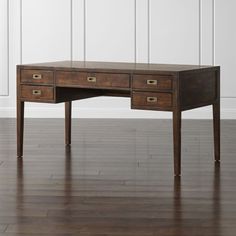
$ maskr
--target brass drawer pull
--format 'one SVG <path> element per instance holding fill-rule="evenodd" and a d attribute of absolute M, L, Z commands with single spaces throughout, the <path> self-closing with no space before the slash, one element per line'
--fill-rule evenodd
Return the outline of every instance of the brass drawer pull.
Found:
<path fill-rule="evenodd" d="M 153 103 L 157 102 L 157 97 L 147 97 L 147 102 Z"/>
<path fill-rule="evenodd" d="M 32 93 L 34 95 L 41 95 L 41 90 L 33 90 Z"/>
<path fill-rule="evenodd" d="M 96 77 L 87 77 L 87 81 L 90 82 L 96 82 Z"/>
<path fill-rule="evenodd" d="M 157 80 L 147 80 L 147 84 L 150 85 L 157 85 Z"/>
<path fill-rule="evenodd" d="M 32 77 L 34 80 L 42 79 L 42 75 L 40 74 L 33 74 Z"/>

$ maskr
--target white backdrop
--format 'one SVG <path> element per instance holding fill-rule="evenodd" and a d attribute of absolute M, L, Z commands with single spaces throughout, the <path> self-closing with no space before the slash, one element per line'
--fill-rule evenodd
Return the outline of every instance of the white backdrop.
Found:
<path fill-rule="evenodd" d="M 236 16 L 236 0 L 221 0 L 0 0 L 0 117 L 15 117 L 15 103 L 16 99 L 15 78 L 15 64 L 62 60 L 86 60 L 166 63 L 221 65 L 221 72 L 222 118 L 236 119 L 236 81 L 234 73 L 236 66 L 236 32 L 235 28 Z M 106 98 L 103 97 L 74 102 L 73 117 L 135 118 L 159 118 L 170 117 L 171 114 L 163 112 L 141 111 L 130 110 L 130 100 L 126 98 Z M 26 110 L 26 117 L 63 117 L 63 104 L 54 105 L 27 103 Z M 185 118 L 211 118 L 211 106 L 183 113 Z"/>

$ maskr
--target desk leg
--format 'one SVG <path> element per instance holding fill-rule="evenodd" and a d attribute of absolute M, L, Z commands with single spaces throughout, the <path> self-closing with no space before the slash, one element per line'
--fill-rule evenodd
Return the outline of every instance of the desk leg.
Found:
<path fill-rule="evenodd" d="M 23 147 L 24 125 L 24 102 L 19 100 L 17 100 L 17 155 L 18 157 L 22 157 L 23 155 Z"/>
<path fill-rule="evenodd" d="M 173 142 L 174 150 L 174 175 L 176 176 L 180 176 L 181 174 L 181 111 L 178 109 L 177 109 L 173 111 L 173 138 L 174 144 Z"/>
<path fill-rule="evenodd" d="M 213 104 L 213 116 L 214 132 L 214 149 L 215 161 L 220 161 L 220 102 L 218 102 Z"/>
<path fill-rule="evenodd" d="M 71 101 L 69 102 L 65 102 L 65 143 L 66 145 L 70 145 L 71 143 L 71 113 L 72 107 L 72 103 Z"/>

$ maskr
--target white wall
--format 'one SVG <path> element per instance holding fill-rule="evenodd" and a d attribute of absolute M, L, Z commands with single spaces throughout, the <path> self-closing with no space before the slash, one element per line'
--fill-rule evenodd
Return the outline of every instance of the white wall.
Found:
<path fill-rule="evenodd" d="M 222 118 L 236 119 L 236 85 L 234 71 L 236 64 L 236 33 L 235 29 L 236 16 L 235 12 L 236 6 L 235 0 L 108 0 L 0 0 L 0 117 L 15 117 L 15 102 L 16 98 L 15 79 L 15 64 L 60 60 L 87 60 L 168 63 L 200 64 L 221 65 Z M 163 112 L 141 111 L 130 110 L 130 100 L 126 98 L 106 98 L 103 97 L 74 102 L 73 117 L 95 117 L 158 118 L 171 117 L 170 113 Z M 63 104 L 55 105 L 27 103 L 26 108 L 26 116 L 33 117 L 63 117 Z M 185 118 L 211 118 L 211 108 L 207 107 L 183 113 Z"/>
<path fill-rule="evenodd" d="M 9 37 L 8 26 L 9 22 L 8 9 L 8 2 L 7 0 L 4 0 L 0 1 L 0 50 L 1 48 L 0 55 L 0 95 L 3 96 L 8 96 L 9 93 L 8 88 L 9 90 L 8 82 L 9 78 L 8 73 L 8 59 L 9 61 L 8 54 L 8 41 Z"/>

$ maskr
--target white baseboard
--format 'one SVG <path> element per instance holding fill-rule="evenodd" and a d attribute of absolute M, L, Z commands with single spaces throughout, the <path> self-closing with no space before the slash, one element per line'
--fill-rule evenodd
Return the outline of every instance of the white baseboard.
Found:
<path fill-rule="evenodd" d="M 136 119 L 134 118 L 143 119 L 168 119 L 172 117 L 171 112 L 166 112 L 146 111 L 126 109 L 116 108 L 118 109 L 112 108 L 90 108 L 81 108 L 75 107 L 77 108 L 73 108 L 73 118 L 123 118 L 130 119 L 128 118 Z M 25 112 L 25 117 L 30 118 L 64 118 L 64 111 L 63 107 L 26 107 Z M 183 112 L 183 119 L 212 119 L 212 111 L 211 106 L 207 107 L 191 110 Z M 0 118 L 16 118 L 16 111 L 15 107 L 0 107 Z M 232 109 L 222 108 L 221 111 L 221 119 L 236 119 L 236 109 Z"/>

